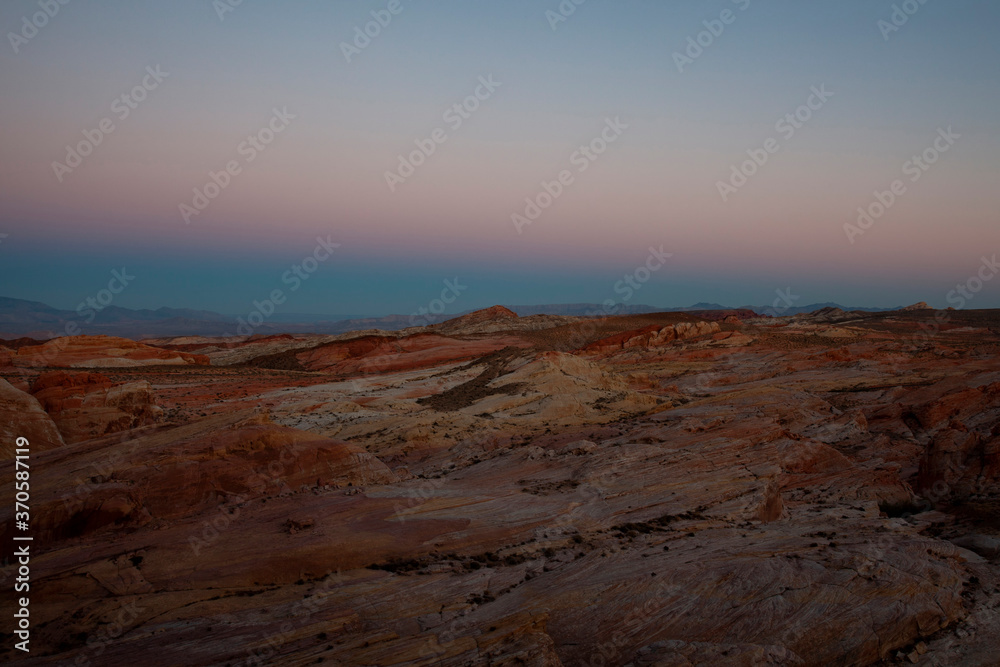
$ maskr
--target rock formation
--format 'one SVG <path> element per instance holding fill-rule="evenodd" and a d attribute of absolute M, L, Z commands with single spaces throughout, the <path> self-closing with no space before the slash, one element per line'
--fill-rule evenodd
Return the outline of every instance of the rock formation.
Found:
<path fill-rule="evenodd" d="M 97 373 L 69 373 L 58 371 L 41 374 L 31 386 L 31 393 L 54 420 L 66 443 L 72 443 L 111 433 L 128 430 L 157 422 L 162 418 L 162 409 L 156 405 L 149 381 L 138 381 L 115 383 L 108 376 Z"/>
<path fill-rule="evenodd" d="M 584 352 L 606 353 L 624 349 L 640 347 L 659 347 L 676 340 L 682 340 L 721 332 L 719 322 L 698 321 L 696 322 L 683 322 L 663 327 L 652 325 L 638 330 L 626 332 L 605 338 L 591 343 L 584 348 Z"/>
<path fill-rule="evenodd" d="M 28 439 L 30 448 L 34 453 L 62 446 L 64 442 L 57 427 L 35 398 L 28 394 L 14 387 L 4 379 L 0 377 L 0 455 L 5 462 L 13 459 L 17 438 L 23 437 Z"/>
<path fill-rule="evenodd" d="M 288 664 L 469 665 L 751 665 L 994 664 L 1000 633 L 1000 535 L 995 518 L 1000 507 L 1000 340 L 988 332 L 1000 319 L 995 311 L 954 311 L 933 336 L 926 333 L 927 312 L 917 310 L 723 321 L 672 313 L 584 319 L 527 327 L 500 310 L 452 325 L 451 333 L 425 328 L 390 334 L 155 341 L 128 348 L 116 340 L 83 338 L 42 365 L 37 342 L 20 346 L 0 388 L 5 445 L 19 434 L 32 439 L 32 654 L 23 664 Z M 140 365 L 66 373 L 66 366 L 132 359 Z M 13 495 L 13 466 L 8 456 L 0 487 Z M 9 507 L 1 528 L 7 545 L 15 529 Z M 0 660 L 20 660 L 7 643 Z M 3 568 L 8 586 L 17 571 Z"/>
<path fill-rule="evenodd" d="M 108 336 L 72 336 L 53 339 L 39 345 L 21 347 L 15 351 L 14 364 L 21 367 L 84 368 L 134 367 L 138 366 L 208 364 L 208 359 L 203 356 L 182 353 L 146 345 L 127 339 Z"/>

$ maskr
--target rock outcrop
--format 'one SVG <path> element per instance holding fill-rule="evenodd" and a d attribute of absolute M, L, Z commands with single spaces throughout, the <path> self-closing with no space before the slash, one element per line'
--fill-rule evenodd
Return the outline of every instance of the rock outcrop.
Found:
<path fill-rule="evenodd" d="M 927 314 L 918 310 L 745 320 L 720 327 L 677 313 L 595 318 L 537 330 L 496 312 L 512 329 L 447 335 L 427 328 L 397 334 L 156 342 L 170 355 L 204 350 L 245 360 L 233 365 L 137 366 L 87 373 L 21 366 L 9 379 L 30 385 L 56 422 L 32 395 L 0 382 L 5 445 L 17 432 L 31 438 L 31 664 L 173 664 L 570 665 L 749 665 L 994 664 L 1000 635 L 997 442 L 1000 435 L 1000 346 L 988 332 L 1000 325 L 1000 312 L 952 311 L 946 328 L 921 340 Z M 13 496 L 13 464 L 7 460 L 0 491 Z M 128 430 L 109 429 L 111 409 L 128 416 Z M 8 508 L 0 536 L 9 545 L 15 528 Z M 9 644 L 0 647 L 0 661 L 23 660 Z M 154 398 L 165 419 L 143 419 Z M 9 586 L 17 571 L 7 566 L 0 571 Z M 57 422 L 72 442 L 62 447 Z"/>
<path fill-rule="evenodd" d="M 583 348 L 583 352 L 594 353 L 607 353 L 630 348 L 641 348 L 660 347 L 675 341 L 710 335 L 722 331 L 718 322 L 699 321 L 697 322 L 683 322 L 663 327 L 652 325 L 639 330 L 625 332 L 593 342 Z"/>
<path fill-rule="evenodd" d="M 460 340 L 437 334 L 417 334 L 403 337 L 370 336 L 335 342 L 294 354 L 302 369 L 347 375 L 356 374 L 376 374 L 431 367 L 442 364 L 463 361 L 503 348 L 513 341 L 506 339 L 480 340 Z"/>
<path fill-rule="evenodd" d="M 107 434 L 153 424 L 162 419 L 163 410 L 157 405 L 149 381 L 115 382 L 105 375 L 97 373 L 69 373 L 57 371 L 41 374 L 31 386 L 31 393 L 54 420 L 66 443 L 73 443 Z"/>
<path fill-rule="evenodd" d="M 140 366 L 209 364 L 207 357 L 154 347 L 127 339 L 108 336 L 73 336 L 53 339 L 39 345 L 27 346 L 17 349 L 13 364 L 20 367 L 79 368 L 124 368 Z"/>
<path fill-rule="evenodd" d="M 17 438 L 23 437 L 29 440 L 29 449 L 34 453 L 62 446 L 64 442 L 57 427 L 35 398 L 28 394 L 14 387 L 4 379 L 0 377 L 0 459 L 9 460 L 13 458 Z"/>

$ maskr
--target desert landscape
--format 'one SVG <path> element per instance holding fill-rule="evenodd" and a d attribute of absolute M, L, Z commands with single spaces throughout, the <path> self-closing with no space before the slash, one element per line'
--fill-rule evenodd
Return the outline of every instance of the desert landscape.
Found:
<path fill-rule="evenodd" d="M 426 327 L 344 334 L 130 340 L 106 336 L 5 340 L 0 348 L 0 410 L 4 427 L 3 493 L 13 496 L 13 437 L 29 438 L 32 457 L 31 655 L 22 657 L 6 642 L 1 660 L 27 665 L 149 664 L 154 665 L 747 665 L 996 664 L 1000 613 L 1000 311 L 935 311 L 922 305 L 878 314 L 830 309 L 774 319 L 740 311 L 589 317 L 518 315 L 499 305 Z M 12 513 L 4 507 L 4 543 L 15 533 Z M 8 559 L 2 572 L 9 587 L 18 569 Z"/>
<path fill-rule="evenodd" d="M 570 0 L 300 2 L 7 0 L 0 2 L 0 556 L 0 665 L 32 667 L 803 667 L 1000 667 L 1000 75 L 1000 1 L 839 0 L 835 2 Z"/>

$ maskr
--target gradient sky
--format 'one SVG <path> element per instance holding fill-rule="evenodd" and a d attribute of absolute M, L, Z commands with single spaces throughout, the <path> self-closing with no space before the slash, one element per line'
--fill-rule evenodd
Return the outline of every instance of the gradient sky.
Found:
<path fill-rule="evenodd" d="M 765 305 L 788 287 L 802 305 L 830 300 L 853 306 L 896 306 L 923 300 L 943 308 L 947 292 L 977 273 L 983 256 L 1000 252 L 1000 43 L 996 38 L 1000 4 L 986 0 L 930 0 L 885 40 L 878 24 L 894 13 L 890 0 L 755 0 L 676 2 L 588 0 L 553 31 L 545 10 L 558 11 L 558 0 L 400 2 L 402 10 L 349 64 L 340 48 L 389 1 L 245 1 L 221 19 L 210 0 L 71 0 L 15 53 L 9 35 L 40 9 L 37 0 L 7 0 L 0 8 L 0 146 L 0 294 L 70 308 L 107 286 L 111 270 L 125 267 L 137 277 L 113 302 L 123 307 L 192 307 L 239 314 L 275 289 L 286 289 L 284 312 L 373 315 L 415 312 L 439 296 L 446 278 L 467 285 L 450 312 L 492 305 L 621 301 L 614 284 L 646 262 L 650 245 L 674 254 L 629 301 L 667 307 L 703 301 Z M 907 191 L 872 227 L 850 244 L 843 228 L 897 178 L 907 182 Z M 723 202 L 716 185 L 771 136 L 781 148 L 738 192 Z M 565 168 L 575 180 L 537 220 L 518 234 L 510 218 Z M 439 126 L 449 138 L 393 193 L 383 175 Z M 243 171 L 188 225 L 178 208 L 232 159 Z M 51 166 L 107 116 L 116 128 L 60 183 Z M 280 277 L 327 236 L 342 246 L 293 294 Z M 629 126 L 585 172 L 577 173 L 570 156 L 616 116 Z M 939 129 L 950 127 L 962 137 L 914 184 L 903 173 L 903 163 L 932 145 Z M 274 108 L 286 108 L 295 118 L 251 164 L 237 151 L 241 142 L 267 125 Z M 502 85 L 456 130 L 441 115 L 490 75 Z M 727 8 L 735 18 L 682 73 L 673 56 Z M 796 110 L 820 84 L 834 95 L 787 141 L 776 130 L 775 121 Z M 170 75 L 121 121 L 111 107 L 156 65 Z M 987 283 L 967 307 L 1000 307 L 999 280 Z"/>

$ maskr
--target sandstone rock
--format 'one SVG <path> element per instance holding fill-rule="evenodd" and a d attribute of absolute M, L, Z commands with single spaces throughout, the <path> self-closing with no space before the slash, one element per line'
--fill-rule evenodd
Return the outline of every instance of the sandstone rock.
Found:
<path fill-rule="evenodd" d="M 533 420 L 552 421 L 568 421 L 588 417 L 592 419 L 602 412 L 628 410 L 648 410 L 656 405 L 656 399 L 630 390 L 626 383 L 605 373 L 596 365 L 575 355 L 556 352 L 548 352 L 510 373 L 502 375 L 489 384 L 494 387 L 507 386 L 524 390 L 491 395 L 465 409 L 467 413 L 478 414 L 483 412 L 504 414 L 516 417 L 529 414 Z"/>
<path fill-rule="evenodd" d="M 638 330 L 626 332 L 593 342 L 583 348 L 583 352 L 596 353 L 608 353 L 623 349 L 638 348 L 660 347 L 674 340 L 683 340 L 721 332 L 719 322 L 700 322 L 682 322 L 664 327 L 653 325 Z"/>
<path fill-rule="evenodd" d="M 459 333 L 482 333 L 509 330 L 510 325 L 518 320 L 518 315 L 506 307 L 497 305 L 489 308 L 476 311 L 446 321 L 442 323 L 430 326 L 431 328 L 442 333 L 454 334 Z"/>
<path fill-rule="evenodd" d="M 992 425 L 1000 415 L 1000 382 L 954 391 L 916 407 L 912 412 L 920 426 L 913 424 L 929 442 L 920 463 L 917 485 L 920 489 L 941 496 L 964 498 L 1000 488 L 1000 437 Z"/>
<path fill-rule="evenodd" d="M 13 459 L 17 447 L 16 440 L 20 436 L 28 439 L 31 452 L 39 452 L 64 445 L 63 439 L 54 423 L 35 398 L 28 394 L 15 388 L 4 379 L 0 377 L 0 457 L 5 460 Z"/>
<path fill-rule="evenodd" d="M 851 339 L 823 337 L 831 322 L 801 320 L 778 329 L 749 320 L 739 330 L 754 343 L 728 346 L 719 331 L 676 341 L 680 314 L 601 318 L 561 328 L 448 336 L 432 331 L 304 343 L 301 338 L 267 340 L 258 348 L 314 367 L 306 372 L 271 366 L 122 369 L 115 382 L 149 382 L 172 419 L 32 454 L 32 649 L 39 664 L 100 659 L 103 664 L 372 664 L 385 665 L 552 664 L 875 664 L 912 653 L 928 664 L 993 664 L 1000 627 L 993 591 L 1000 585 L 994 547 L 999 496 L 993 464 L 1000 427 L 995 350 L 974 324 L 991 315 L 954 310 L 955 325 L 926 347 L 913 346 L 918 316 L 834 314 Z M 87 645 L 133 601 L 140 610 L 97 657 Z M 54 375 L 36 385 L 67 409 L 78 387 Z M 566 353 L 610 337 L 616 341 L 598 356 Z M 10 496 L 13 477 L 4 475 L 0 487 Z M 9 517 L 0 540 L 11 540 Z M 16 657 L 8 645 L 0 660 Z"/>
<path fill-rule="evenodd" d="M 980 534 L 969 534 L 949 540 L 956 545 L 962 547 L 982 556 L 989 559 L 996 559 L 1000 558 L 1000 537 Z"/>
<path fill-rule="evenodd" d="M 639 650 L 632 662 L 628 663 L 628 667 L 689 667 L 693 665 L 804 665 L 804 661 L 793 652 L 783 647 L 742 644 L 715 644 L 704 642 L 690 642 L 682 640 L 669 640 L 654 643 Z"/>
<path fill-rule="evenodd" d="M 207 357 L 157 348 L 130 340 L 108 336 L 72 336 L 53 339 L 42 344 L 19 348 L 14 358 L 14 365 L 24 367 L 67 367 L 82 368 L 127 367 L 159 365 L 184 365 L 209 364 Z"/>
<path fill-rule="evenodd" d="M 162 418 L 162 409 L 156 405 L 149 381 L 115 383 L 107 376 L 96 373 L 69 373 L 57 371 L 41 374 L 32 385 L 31 392 L 56 423 L 65 441 L 69 443 L 77 442 L 98 436 L 156 423 Z"/>
<path fill-rule="evenodd" d="M 418 334 L 404 337 L 370 336 L 332 343 L 298 353 L 296 357 L 304 370 L 343 374 L 377 374 L 430 367 L 444 363 L 467 360 L 506 347 L 508 343 L 523 344 L 519 341 L 510 339 L 465 341 L 434 334 Z"/>

